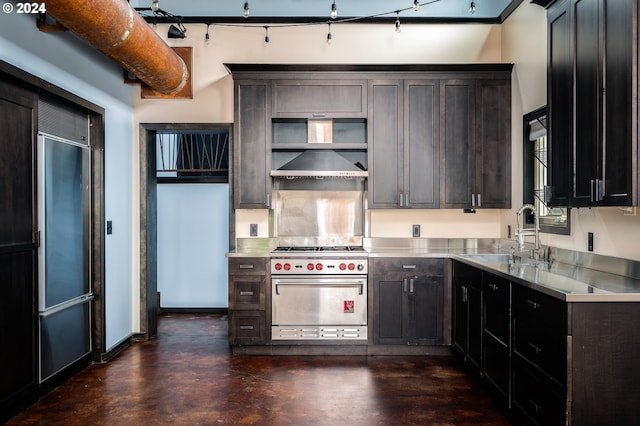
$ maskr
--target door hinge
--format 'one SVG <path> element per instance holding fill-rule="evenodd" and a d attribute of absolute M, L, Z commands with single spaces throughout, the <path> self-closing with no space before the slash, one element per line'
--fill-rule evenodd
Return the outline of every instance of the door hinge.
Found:
<path fill-rule="evenodd" d="M 35 247 L 35 248 L 39 248 L 41 244 L 41 234 L 39 230 L 33 232 L 33 243 Z"/>

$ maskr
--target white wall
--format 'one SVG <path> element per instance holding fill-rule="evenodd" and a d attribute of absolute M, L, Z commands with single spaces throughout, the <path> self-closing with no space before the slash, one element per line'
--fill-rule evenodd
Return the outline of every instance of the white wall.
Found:
<path fill-rule="evenodd" d="M 36 27 L 34 16 L 2 13 L 0 17 L 0 59 L 100 106 L 105 108 L 105 205 L 106 219 L 113 221 L 113 234 L 106 237 L 105 263 L 106 267 L 105 286 L 106 336 L 107 350 L 129 336 L 138 325 L 133 318 L 132 312 L 137 312 L 138 307 L 132 305 L 132 262 L 138 260 L 138 253 L 132 251 L 132 186 L 131 141 L 133 129 L 132 124 L 132 88 L 122 84 L 122 70 L 111 61 L 68 32 L 41 33 Z"/>
<path fill-rule="evenodd" d="M 546 51 L 547 47 L 545 10 L 524 1 L 521 6 L 511 15 L 503 25 L 502 49 L 504 62 L 514 62 L 512 115 L 513 131 L 513 211 L 504 211 L 502 229 L 504 235 L 508 223 L 515 231 L 515 211 L 522 203 L 522 174 L 519 166 L 522 162 L 522 115 L 546 104 Z M 625 216 L 623 211 L 618 208 L 572 209 L 571 222 L 571 235 L 567 236 L 542 234 L 542 243 L 553 246 L 587 252 L 587 232 L 594 232 L 594 253 L 636 260 L 640 260 L 640 212 L 634 216 Z"/>

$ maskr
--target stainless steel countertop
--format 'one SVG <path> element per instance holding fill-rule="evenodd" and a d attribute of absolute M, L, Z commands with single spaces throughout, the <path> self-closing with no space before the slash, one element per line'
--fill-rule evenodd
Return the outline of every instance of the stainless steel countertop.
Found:
<path fill-rule="evenodd" d="M 638 262 L 622 259 L 579 253 L 575 256 L 570 256 L 573 252 L 560 249 L 552 262 L 537 262 L 523 257 L 521 262 L 510 263 L 505 261 L 482 258 L 481 254 L 508 254 L 515 242 L 510 240 L 483 239 L 390 239 L 365 239 L 365 248 L 371 258 L 391 257 L 440 258 L 448 258 L 458 260 L 512 281 L 568 302 L 640 302 L 640 279 L 637 275 Z M 263 241 L 242 245 L 237 252 L 227 253 L 227 257 L 268 257 L 273 247 L 270 238 Z M 589 266 L 613 265 L 616 273 L 583 266 L 582 255 L 597 258 L 594 262 L 589 257 Z M 579 258 L 580 262 L 571 261 L 572 258 Z"/>

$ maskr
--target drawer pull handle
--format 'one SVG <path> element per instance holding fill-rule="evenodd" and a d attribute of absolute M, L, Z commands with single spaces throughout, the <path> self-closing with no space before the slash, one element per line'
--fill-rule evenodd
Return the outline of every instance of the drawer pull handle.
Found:
<path fill-rule="evenodd" d="M 243 264 L 239 265 L 239 268 L 242 269 L 253 269 L 254 267 L 254 265 L 252 264 Z"/>
<path fill-rule="evenodd" d="M 495 284 L 489 284 L 489 287 L 494 291 L 496 291 L 500 288 Z"/>
<path fill-rule="evenodd" d="M 403 269 L 416 269 L 417 267 L 417 265 L 413 265 L 409 264 L 408 265 L 404 264 L 402 266 Z"/>
<path fill-rule="evenodd" d="M 541 306 L 542 305 L 538 303 L 530 300 L 527 300 L 527 303 L 534 309 L 539 309 Z"/>
<path fill-rule="evenodd" d="M 252 325 L 240 325 L 239 328 L 241 330 L 253 330 L 254 328 L 254 326 Z"/>
<path fill-rule="evenodd" d="M 537 355 L 541 353 L 542 352 L 542 348 L 539 347 L 532 343 L 529 343 L 529 346 L 533 349 L 536 354 Z"/>
<path fill-rule="evenodd" d="M 529 398 L 529 402 L 535 411 L 535 412 L 540 413 L 538 412 L 542 411 L 542 406 L 541 406 L 534 401 L 530 399 Z"/>
<path fill-rule="evenodd" d="M 253 296 L 254 294 L 254 292 L 252 291 L 240 291 L 240 296 Z"/>

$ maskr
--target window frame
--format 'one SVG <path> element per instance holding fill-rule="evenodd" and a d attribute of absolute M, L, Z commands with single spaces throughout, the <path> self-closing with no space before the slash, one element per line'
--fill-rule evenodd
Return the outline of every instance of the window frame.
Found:
<path fill-rule="evenodd" d="M 545 105 L 528 113 L 523 116 L 523 204 L 535 204 L 535 177 L 534 173 L 535 159 L 533 152 L 535 141 L 530 141 L 529 138 L 531 129 L 530 122 L 537 119 L 542 119 L 547 117 L 547 106 Z M 566 223 L 564 226 L 558 225 L 549 225 L 540 223 L 540 232 L 562 235 L 571 235 L 571 209 L 566 207 Z M 530 211 L 525 211 L 525 224 L 534 224 L 534 218 Z"/>

